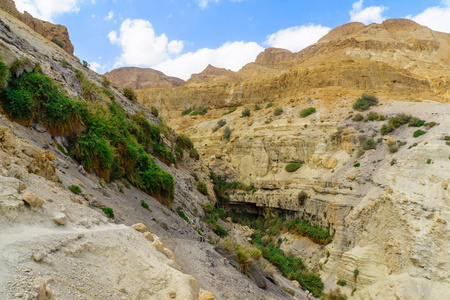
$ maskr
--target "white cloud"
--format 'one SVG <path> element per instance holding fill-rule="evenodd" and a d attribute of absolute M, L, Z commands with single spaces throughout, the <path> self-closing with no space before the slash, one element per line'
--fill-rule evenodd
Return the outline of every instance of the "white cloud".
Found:
<path fill-rule="evenodd" d="M 159 70 L 168 75 L 175 76 L 186 80 L 190 78 L 191 74 L 195 73 L 199 73 L 205 69 L 210 64 L 216 67 L 231 69 L 233 71 L 237 71 L 246 64 L 255 60 L 257 55 L 265 49 L 255 42 L 229 42 L 216 49 L 210 49 L 206 48 L 197 50 L 195 53 L 190 52 L 173 59 L 169 59 L 154 66 L 154 68 Z"/>
<path fill-rule="evenodd" d="M 428 27 L 434 30 L 444 32 L 450 33 L 450 0 L 442 1 L 443 7 L 437 7 L 439 6 L 427 8 L 426 10 L 411 19 L 420 24 Z"/>
<path fill-rule="evenodd" d="M 44 20 L 48 21 L 52 21 L 52 17 L 65 13 L 70 12 L 78 12 L 79 10 L 78 3 L 79 5 L 79 0 L 15 0 L 16 6 L 19 11 L 22 12 L 26 11 L 35 17 Z"/>
<path fill-rule="evenodd" d="M 170 58 L 169 54 L 176 54 L 181 52 L 183 48 L 183 42 L 175 40 L 169 42 L 167 36 L 164 34 L 157 36 L 151 23 L 145 20 L 137 19 L 133 20 L 127 19 L 123 21 L 120 30 L 120 37 L 116 31 L 109 32 L 108 37 L 112 44 L 119 45 L 122 49 L 122 54 L 114 66 L 115 67 L 126 65 L 135 65 L 152 66 Z"/>
<path fill-rule="evenodd" d="M 363 9 L 363 0 L 358 1 L 353 3 L 352 10 L 349 12 L 350 16 L 350 21 L 355 22 L 359 22 L 363 23 L 367 25 L 374 22 L 376 23 L 380 23 L 386 19 L 386 18 L 382 16 L 382 13 L 388 9 L 388 8 L 382 5 L 380 6 L 373 6 L 367 7 Z"/>
<path fill-rule="evenodd" d="M 104 19 L 105 21 L 112 20 L 114 16 L 114 12 L 112 11 L 110 11 L 107 16 L 104 17 Z"/>
<path fill-rule="evenodd" d="M 95 62 L 91 62 L 89 68 L 95 72 L 100 73 L 98 72 L 103 72 L 105 67 L 100 64 L 94 61 Z"/>
<path fill-rule="evenodd" d="M 196 3 L 197 1 L 198 6 L 202 9 L 204 9 L 208 7 L 208 3 L 212 2 L 215 3 L 219 2 L 221 0 L 195 0 Z M 228 1 L 235 2 L 241 2 L 244 0 L 230 0 Z"/>
<path fill-rule="evenodd" d="M 311 24 L 306 26 L 305 25 L 292 27 L 285 29 L 280 30 L 277 32 L 268 36 L 266 41 L 263 43 L 269 46 L 274 47 L 287 49 L 293 52 L 297 52 L 316 42 L 331 30 L 331 28 Z"/>

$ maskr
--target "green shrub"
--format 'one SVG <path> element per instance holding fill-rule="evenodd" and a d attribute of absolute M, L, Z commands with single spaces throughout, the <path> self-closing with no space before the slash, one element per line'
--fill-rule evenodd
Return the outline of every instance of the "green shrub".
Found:
<path fill-rule="evenodd" d="M 243 264 L 248 262 L 248 257 L 246 252 L 239 248 L 236 252 L 236 260 L 238 264 Z"/>
<path fill-rule="evenodd" d="M 228 236 L 228 232 L 220 225 L 216 224 L 214 228 L 213 229 L 214 232 L 219 236 L 223 238 L 227 236 Z"/>
<path fill-rule="evenodd" d="M 102 210 L 108 218 L 112 218 L 116 217 L 114 215 L 113 209 L 109 207 L 101 207 Z"/>
<path fill-rule="evenodd" d="M 393 131 L 394 129 L 394 128 L 389 126 L 385 124 L 383 124 L 380 131 L 381 134 L 384 135 L 388 134 L 388 133 Z"/>
<path fill-rule="evenodd" d="M 237 108 L 235 105 L 232 109 L 227 112 L 223 113 L 223 115 L 227 115 L 232 113 L 237 110 Z"/>
<path fill-rule="evenodd" d="M 435 122 L 431 122 L 427 124 L 423 124 L 425 125 L 429 127 L 429 128 L 433 128 L 434 126 L 439 125 Z"/>
<path fill-rule="evenodd" d="M 241 112 L 241 118 L 245 117 L 249 117 L 251 113 L 250 111 L 251 110 L 247 108 L 245 109 Z"/>
<path fill-rule="evenodd" d="M 432 160 L 431 159 L 427 159 L 427 162 L 425 163 L 430 164 L 432 163 Z"/>
<path fill-rule="evenodd" d="M 365 120 L 370 121 L 374 121 L 379 120 L 380 117 L 378 113 L 374 112 L 369 112 L 367 115 Z"/>
<path fill-rule="evenodd" d="M 137 97 L 134 91 L 130 88 L 123 88 L 123 92 L 124 96 L 130 100 L 131 101 L 137 101 Z"/>
<path fill-rule="evenodd" d="M 69 188 L 69 190 L 75 194 L 81 194 L 82 192 L 81 188 L 77 185 L 71 185 L 67 188 Z"/>
<path fill-rule="evenodd" d="M 217 124 L 213 129 L 212 131 L 215 132 L 221 128 L 226 124 L 226 120 L 224 119 L 220 119 L 222 120 L 219 120 Z"/>
<path fill-rule="evenodd" d="M 389 146 L 389 152 L 391 153 L 395 153 L 397 152 L 399 148 L 398 144 L 393 144 Z"/>
<path fill-rule="evenodd" d="M 160 143 L 155 143 L 154 145 L 153 143 L 153 148 L 152 153 L 163 161 L 165 164 L 170 166 L 171 163 L 176 163 L 175 157 L 174 157 L 173 153 L 169 150 L 167 148 L 164 144 Z"/>
<path fill-rule="evenodd" d="M 223 138 L 228 141 L 229 141 L 229 140 L 231 136 L 231 130 L 229 126 L 225 127 L 225 128 L 223 132 Z"/>
<path fill-rule="evenodd" d="M 189 223 L 189 219 L 188 218 L 183 211 L 179 210 L 177 212 L 179 216 L 187 222 Z"/>
<path fill-rule="evenodd" d="M 195 149 L 191 149 L 189 154 L 191 158 L 196 159 L 194 160 L 199 160 L 200 158 L 200 156 L 197 150 L 194 148 Z"/>
<path fill-rule="evenodd" d="M 365 93 L 363 93 L 361 97 L 357 99 L 357 101 L 353 104 L 353 108 L 356 110 L 366 110 L 370 108 L 372 106 L 374 106 L 378 104 L 378 98 L 377 98 L 373 95 L 369 95 Z"/>
<path fill-rule="evenodd" d="M 360 163 L 358 162 L 354 164 L 355 169 L 356 168 L 360 167 Z"/>
<path fill-rule="evenodd" d="M 101 83 L 104 88 L 109 88 L 111 84 L 111 82 L 106 76 L 102 76 L 101 79 Z"/>
<path fill-rule="evenodd" d="M 3 61 L 2 57 L 0 55 L 0 89 L 3 89 L 6 85 L 7 79 L 8 81 L 9 72 L 8 67 Z"/>
<path fill-rule="evenodd" d="M 358 113 L 359 114 L 357 114 L 351 119 L 354 121 L 359 122 L 364 120 L 364 116 L 363 115 Z"/>
<path fill-rule="evenodd" d="M 420 127 L 424 125 L 425 123 L 425 121 L 420 119 L 416 117 L 411 117 L 408 123 L 408 126 L 411 127 Z"/>
<path fill-rule="evenodd" d="M 316 109 L 314 107 L 311 107 L 304 109 L 300 111 L 300 117 L 302 117 L 303 118 L 308 116 L 316 112 Z"/>
<path fill-rule="evenodd" d="M 298 202 L 300 206 L 303 206 L 305 202 L 308 198 L 309 197 L 306 191 L 302 190 L 298 195 Z"/>
<path fill-rule="evenodd" d="M 341 286 L 346 286 L 346 281 L 344 280 L 339 280 L 338 279 L 337 284 Z"/>
<path fill-rule="evenodd" d="M 160 116 L 159 115 L 159 112 L 157 108 L 152 106 L 151 109 L 150 108 L 152 114 L 156 117 Z"/>
<path fill-rule="evenodd" d="M 175 150 L 175 154 L 178 160 L 183 158 L 183 154 L 184 154 L 183 150 L 180 148 L 176 148 Z"/>
<path fill-rule="evenodd" d="M 281 108 L 276 108 L 273 113 L 274 116 L 278 116 L 282 114 L 283 114 L 283 109 Z"/>
<path fill-rule="evenodd" d="M 285 170 L 288 172 L 294 172 L 301 167 L 301 163 L 290 163 L 285 166 Z"/>
<path fill-rule="evenodd" d="M 83 60 L 82 63 L 83 67 L 87 69 L 91 66 L 90 65 L 86 60 Z"/>
<path fill-rule="evenodd" d="M 203 115 L 205 115 L 207 113 L 207 109 L 203 107 L 200 107 L 196 109 L 192 112 L 191 112 L 190 116 Z"/>
<path fill-rule="evenodd" d="M 208 191 L 207 187 L 205 183 L 201 181 L 198 181 L 196 185 L 198 191 L 202 194 L 206 196 L 208 195 Z"/>
<path fill-rule="evenodd" d="M 188 109 L 182 111 L 182 116 L 188 115 L 194 110 L 192 108 L 188 108 Z"/>
<path fill-rule="evenodd" d="M 78 70 L 75 70 L 75 72 L 76 76 L 80 83 L 82 91 L 82 97 L 87 100 L 92 101 L 96 101 L 102 99 L 101 95 L 102 91 L 99 86 L 87 78 L 82 71 Z"/>
<path fill-rule="evenodd" d="M 68 67 L 69 69 L 70 65 L 67 61 L 67 60 L 63 58 L 60 63 L 62 67 L 67 69 Z"/>
<path fill-rule="evenodd" d="M 356 268 L 355 267 L 353 274 L 354 272 L 354 280 L 356 283 L 357 280 L 358 275 L 359 277 L 359 270 Z"/>
<path fill-rule="evenodd" d="M 413 137 L 416 138 L 422 135 L 426 134 L 426 132 L 419 129 L 420 130 L 418 130 L 413 133 Z"/>
<path fill-rule="evenodd" d="M 261 109 L 259 105 L 257 104 L 255 104 L 254 109 L 256 111 L 257 111 Z"/>
<path fill-rule="evenodd" d="M 61 41 L 54 37 L 51 41 L 55 44 L 61 48 L 63 48 L 64 45 L 63 44 Z"/>
<path fill-rule="evenodd" d="M 146 209 L 149 209 L 149 204 L 147 203 L 143 200 L 141 200 L 141 206 Z"/>
<path fill-rule="evenodd" d="M 371 138 L 367 139 L 362 143 L 362 148 L 365 150 L 376 149 L 376 142 Z"/>
<path fill-rule="evenodd" d="M 271 102 L 270 102 L 266 105 L 266 109 L 272 107 L 274 104 Z"/>
<path fill-rule="evenodd" d="M 183 134 L 177 136 L 176 141 L 177 145 L 182 149 L 186 149 L 187 150 L 195 148 L 190 138 L 187 136 Z"/>

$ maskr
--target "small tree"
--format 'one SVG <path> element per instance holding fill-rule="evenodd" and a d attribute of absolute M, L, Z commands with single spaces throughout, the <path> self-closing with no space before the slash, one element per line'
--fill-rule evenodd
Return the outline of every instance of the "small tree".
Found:
<path fill-rule="evenodd" d="M 274 116 L 278 116 L 282 114 L 283 113 L 283 109 L 281 108 L 276 108 L 273 113 Z"/>
<path fill-rule="evenodd" d="M 231 134 L 231 130 L 228 125 L 227 128 L 226 126 L 223 132 L 223 136 L 225 140 L 229 141 Z"/>
<path fill-rule="evenodd" d="M 90 64 L 85 60 L 84 59 L 82 63 L 84 68 L 89 68 L 90 66 Z"/>
<path fill-rule="evenodd" d="M 359 271 L 356 267 L 354 270 L 354 280 L 356 283 L 357 279 L 357 278 L 359 274 Z"/>
<path fill-rule="evenodd" d="M 249 117 L 251 113 L 250 110 L 251 109 L 246 108 L 248 109 L 244 109 L 241 114 L 241 118 L 244 117 Z"/>

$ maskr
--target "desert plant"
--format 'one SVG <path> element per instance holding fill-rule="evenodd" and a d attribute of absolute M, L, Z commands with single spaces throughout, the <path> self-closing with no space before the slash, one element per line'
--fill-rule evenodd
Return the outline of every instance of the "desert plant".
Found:
<path fill-rule="evenodd" d="M 301 167 L 302 164 L 298 162 L 299 163 L 292 163 L 288 164 L 285 166 L 285 170 L 288 172 L 294 172 Z"/>
<path fill-rule="evenodd" d="M 195 149 L 191 149 L 189 154 L 191 158 L 196 159 L 194 160 L 199 160 L 200 158 L 200 156 L 197 150 Z"/>
<path fill-rule="evenodd" d="M 423 131 L 419 129 L 420 130 L 418 130 L 413 133 L 413 137 L 416 138 L 422 135 L 426 134 L 426 131 Z"/>
<path fill-rule="evenodd" d="M 180 148 L 176 148 L 175 150 L 175 154 L 178 160 L 183 158 L 183 154 L 184 154 L 183 150 Z"/>
<path fill-rule="evenodd" d="M 374 121 L 379 120 L 380 117 L 378 113 L 374 112 L 369 112 L 366 116 L 365 120 L 370 121 Z"/>
<path fill-rule="evenodd" d="M 123 90 L 122 90 L 125 97 L 131 101 L 137 101 L 137 97 L 134 91 L 130 88 L 123 88 Z"/>
<path fill-rule="evenodd" d="M 182 111 L 182 116 L 188 115 L 194 110 L 191 108 L 189 108 Z"/>
<path fill-rule="evenodd" d="M 245 109 L 241 112 L 241 118 L 245 117 L 249 117 L 251 113 L 250 111 L 251 110 L 247 108 Z"/>
<path fill-rule="evenodd" d="M 389 152 L 392 153 L 396 153 L 398 151 L 399 147 L 400 146 L 396 143 L 389 146 Z"/>
<path fill-rule="evenodd" d="M 306 191 L 302 190 L 298 195 L 298 202 L 300 206 L 303 206 L 305 202 L 308 198 L 308 195 Z"/>
<path fill-rule="evenodd" d="M 110 87 L 111 83 L 111 82 L 106 76 L 102 76 L 101 79 L 101 83 L 103 87 L 108 88 Z"/>
<path fill-rule="evenodd" d="M 190 116 L 203 115 L 205 115 L 207 113 L 207 109 L 203 107 L 200 107 L 196 109 L 190 113 Z"/>
<path fill-rule="evenodd" d="M 424 125 L 425 123 L 425 121 L 420 119 L 416 117 L 411 117 L 408 123 L 408 126 L 411 127 L 420 127 Z"/>
<path fill-rule="evenodd" d="M 237 106 L 234 106 L 232 109 L 227 112 L 223 113 L 223 115 L 227 115 L 232 113 L 237 110 Z"/>
<path fill-rule="evenodd" d="M 255 104 L 254 109 L 256 111 L 261 109 L 259 105 L 257 104 Z"/>
<path fill-rule="evenodd" d="M 88 67 L 89 69 L 90 65 L 86 60 L 83 60 L 82 63 L 83 67 L 87 69 Z"/>
<path fill-rule="evenodd" d="M 8 67 L 3 61 L 2 57 L 0 55 L 0 89 L 4 88 L 8 79 L 9 72 Z"/>
<path fill-rule="evenodd" d="M 81 70 L 75 70 L 75 72 L 76 76 L 80 83 L 82 91 L 82 97 L 87 100 L 92 101 L 100 100 L 101 98 L 101 94 L 102 92 L 99 86 L 87 78 Z"/>
<path fill-rule="evenodd" d="M 300 111 L 300 117 L 302 117 L 303 118 L 308 116 L 316 112 L 316 109 L 314 107 L 311 107 L 304 109 Z"/>
<path fill-rule="evenodd" d="M 116 217 L 114 215 L 113 209 L 109 207 L 101 207 L 101 209 L 105 214 L 108 218 L 112 218 Z"/>
<path fill-rule="evenodd" d="M 81 188 L 77 185 L 71 185 L 67 188 L 69 188 L 69 190 L 75 194 L 81 194 L 82 192 Z"/>
<path fill-rule="evenodd" d="M 364 120 L 364 116 L 363 115 L 358 113 L 359 114 L 357 114 L 351 119 L 354 121 L 359 122 Z"/>
<path fill-rule="evenodd" d="M 179 210 L 177 212 L 179 216 L 187 222 L 189 223 L 189 219 L 188 218 L 183 211 Z"/>
<path fill-rule="evenodd" d="M 61 48 L 63 48 L 64 45 L 63 44 L 61 41 L 54 37 L 51 41 L 55 44 Z"/>
<path fill-rule="evenodd" d="M 187 149 L 185 150 L 193 149 L 194 147 L 193 143 L 189 137 L 183 134 L 181 134 L 177 136 L 176 141 L 177 145 L 182 149 Z"/>
<path fill-rule="evenodd" d="M 147 203 L 143 200 L 141 200 L 141 206 L 146 209 L 149 209 L 149 204 Z"/>
<path fill-rule="evenodd" d="M 362 148 L 365 150 L 376 149 L 376 142 L 371 138 L 367 139 L 362 143 Z"/>
<path fill-rule="evenodd" d="M 196 185 L 198 191 L 202 194 L 206 196 L 208 195 L 208 191 L 207 187 L 205 183 L 201 181 L 198 181 Z"/>
<path fill-rule="evenodd" d="M 357 277 L 358 277 L 360 272 L 359 271 L 357 268 L 355 268 L 353 273 L 354 275 L 354 281 L 356 282 L 357 281 Z"/>
<path fill-rule="evenodd" d="M 159 115 L 159 112 L 157 108 L 153 106 L 150 108 L 151 113 L 156 117 L 160 116 Z"/>
<path fill-rule="evenodd" d="M 338 279 L 337 284 L 341 286 L 346 286 L 346 281 L 344 280 L 339 280 Z"/>
<path fill-rule="evenodd" d="M 357 101 L 353 104 L 353 108 L 356 110 L 366 110 L 370 108 L 372 106 L 374 106 L 378 104 L 378 98 L 373 95 L 369 95 L 365 93 L 363 93 L 361 97 L 357 99 Z"/>
<path fill-rule="evenodd" d="M 272 107 L 274 104 L 271 102 L 270 102 L 266 105 L 266 109 Z"/>
<path fill-rule="evenodd" d="M 226 124 L 226 120 L 224 119 L 220 119 L 222 120 L 219 120 L 217 124 L 213 129 L 212 131 L 215 132 L 221 128 Z"/>
<path fill-rule="evenodd" d="M 282 114 L 283 114 L 283 109 L 281 108 L 276 108 L 273 113 L 274 116 L 278 116 Z"/>
<path fill-rule="evenodd" d="M 225 127 L 225 128 L 223 132 L 223 138 L 228 141 L 229 141 L 231 134 L 231 130 L 229 126 Z"/>
<path fill-rule="evenodd" d="M 360 167 L 360 163 L 358 162 L 354 164 L 355 169 L 356 168 Z"/>

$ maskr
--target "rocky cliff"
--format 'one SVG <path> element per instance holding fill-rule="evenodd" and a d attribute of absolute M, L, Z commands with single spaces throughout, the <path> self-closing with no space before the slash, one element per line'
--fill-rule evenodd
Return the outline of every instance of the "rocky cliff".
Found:
<path fill-rule="evenodd" d="M 71 42 L 69 36 L 68 30 L 65 26 L 53 24 L 49 22 L 43 21 L 33 17 L 28 12 L 20 13 L 17 9 L 13 0 L 4 0 L 0 2 L 0 9 L 8 13 L 17 19 L 24 23 L 33 30 L 47 39 L 56 43 L 58 43 L 61 48 L 71 55 L 75 54 L 74 53 L 74 47 Z"/>
<path fill-rule="evenodd" d="M 121 88 L 143 89 L 154 88 L 163 88 L 176 87 L 184 84 L 186 82 L 184 80 L 174 77 L 167 76 L 161 72 L 148 68 L 126 67 L 118 68 L 104 74 L 110 81 L 116 85 Z"/>
<path fill-rule="evenodd" d="M 326 230 L 332 235 L 333 241 L 325 247 L 315 244 L 306 238 L 285 232 L 277 236 L 281 249 L 301 257 L 320 274 L 327 291 L 335 288 L 338 281 L 346 283 L 341 289 L 346 295 L 355 299 L 439 299 L 450 293 L 449 270 L 449 251 L 450 219 L 448 183 L 450 179 L 449 140 L 449 35 L 431 30 L 408 20 L 388 20 L 380 24 L 350 23 L 334 29 L 317 43 L 296 54 L 280 49 L 268 49 L 254 62 L 237 71 L 240 80 L 230 81 L 230 77 L 174 88 L 137 91 L 139 100 L 147 106 L 157 106 L 165 116 L 170 116 L 170 125 L 177 131 L 189 135 L 213 172 L 255 187 L 253 191 L 236 191 L 230 194 L 228 209 L 267 215 L 267 211 L 278 212 L 282 216 L 305 220 Z M 367 112 L 353 110 L 353 105 L 363 92 L 375 94 L 381 102 Z M 402 117 L 398 114 L 410 115 L 424 121 L 420 128 L 403 125 L 387 134 L 382 129 Z M 181 110 L 205 106 L 209 111 L 203 116 L 181 116 Z M 288 173 L 286 165 L 300 162 L 300 169 Z M 303 117 L 301 111 L 314 106 L 315 113 Z M 250 117 L 242 114 L 245 108 L 250 110 Z M 230 128 L 231 134 L 225 134 L 225 126 Z"/>

